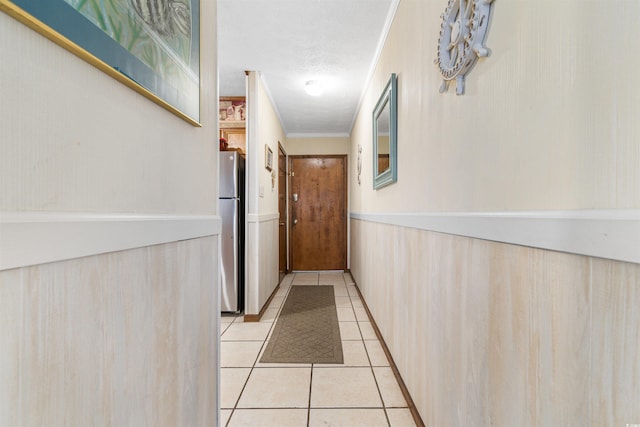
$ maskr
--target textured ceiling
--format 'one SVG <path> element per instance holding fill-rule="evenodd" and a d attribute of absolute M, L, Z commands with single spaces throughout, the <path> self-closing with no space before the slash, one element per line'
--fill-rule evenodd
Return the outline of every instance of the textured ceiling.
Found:
<path fill-rule="evenodd" d="M 258 71 L 261 75 L 288 136 L 348 135 L 351 131 L 356 111 L 385 33 L 399 0 L 218 0 L 218 27 L 219 83 L 221 96 L 241 96 L 245 94 L 245 70 Z M 304 91 L 304 82 L 315 79 L 322 81 L 325 87 L 324 95 L 313 98 Z"/>

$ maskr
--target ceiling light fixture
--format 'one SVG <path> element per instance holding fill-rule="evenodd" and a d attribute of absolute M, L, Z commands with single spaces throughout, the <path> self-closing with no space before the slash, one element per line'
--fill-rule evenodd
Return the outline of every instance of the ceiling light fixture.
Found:
<path fill-rule="evenodd" d="M 309 95 L 314 96 L 318 96 L 322 94 L 323 90 L 322 84 L 317 80 L 310 80 L 305 83 L 305 90 Z"/>

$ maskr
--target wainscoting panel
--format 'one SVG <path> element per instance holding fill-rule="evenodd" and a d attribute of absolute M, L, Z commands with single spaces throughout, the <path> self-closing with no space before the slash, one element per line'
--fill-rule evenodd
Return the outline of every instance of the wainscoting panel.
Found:
<path fill-rule="evenodd" d="M 254 214 L 248 215 L 248 227 L 246 244 L 247 248 L 245 314 L 252 315 L 258 314 L 278 284 L 279 278 L 279 257 L 278 247 L 279 241 L 278 237 L 279 217 L 278 213 L 260 215 Z"/>
<path fill-rule="evenodd" d="M 0 273 L 0 426 L 81 426 L 98 425 L 209 426 L 216 425 L 218 312 L 218 236 L 207 237 L 9 270 Z"/>
<path fill-rule="evenodd" d="M 599 425 L 615 425 L 640 424 L 640 338 L 640 265 L 619 263 L 610 260 L 594 259 L 592 263 L 592 283 L 593 301 L 591 309 L 592 316 L 591 353 L 591 373 L 589 387 L 592 392 L 591 419 L 602 420 Z"/>
<path fill-rule="evenodd" d="M 636 404 L 639 395 L 640 373 L 640 265 L 527 247 L 356 219 L 351 219 L 351 271 L 376 321 L 425 424 L 437 426 L 545 426 L 566 425 L 579 426 L 625 425 L 640 421 L 640 406 Z"/>

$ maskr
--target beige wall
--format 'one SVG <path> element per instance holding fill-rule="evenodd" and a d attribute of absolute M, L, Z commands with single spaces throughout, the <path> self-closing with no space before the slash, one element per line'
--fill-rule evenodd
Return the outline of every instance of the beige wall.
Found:
<path fill-rule="evenodd" d="M 467 77 L 466 95 L 456 96 L 453 86 L 447 94 L 439 94 L 441 78 L 434 61 L 444 2 L 432 0 L 402 0 L 352 133 L 351 158 L 356 159 L 358 143 L 363 147 L 362 187 L 357 189 L 352 179 L 352 209 L 356 211 L 469 211 L 614 208 L 640 208 L 640 156 L 640 101 L 640 86 L 631 83 L 640 64 L 640 39 L 628 35 L 640 9 L 638 2 L 583 1 L 575 0 L 560 2 L 522 0 L 496 3 L 486 43 L 493 53 L 490 57 L 479 61 Z M 372 191 L 371 138 L 371 111 L 392 72 L 398 73 L 398 183 L 378 191 Z"/>
<path fill-rule="evenodd" d="M 355 160 L 362 145 L 362 184 L 350 178 L 351 211 L 375 220 L 351 219 L 351 270 L 376 320 L 426 425 L 479 426 L 624 425 L 640 418 L 640 408 L 630 396 L 640 395 L 638 366 L 640 311 L 640 265 L 489 241 L 390 224 L 382 213 L 397 213 L 393 221 L 438 212 L 496 212 L 601 209 L 640 209 L 640 121 L 640 87 L 629 83 L 640 62 L 640 40 L 628 35 L 640 5 L 633 2 L 531 1 L 495 2 L 487 43 L 493 55 L 479 62 L 467 77 L 466 95 L 438 94 L 441 78 L 433 62 L 445 3 L 433 0 L 402 0 L 351 135 L 351 158 Z M 391 73 L 398 73 L 398 182 L 377 191 L 372 190 L 371 112 Z M 636 234 L 627 234 L 626 248 L 637 251 Z M 556 230 L 567 239 L 580 240 L 569 228 Z"/>
<path fill-rule="evenodd" d="M 246 267 L 247 274 L 245 303 L 246 307 L 245 314 L 253 315 L 258 314 L 277 285 L 279 280 L 278 247 L 278 142 L 286 145 L 286 137 L 281 124 L 258 72 L 250 71 L 248 78 L 248 104 L 249 110 L 247 164 L 248 194 L 247 260 Z M 272 150 L 272 171 L 265 169 L 266 145 Z"/>
<path fill-rule="evenodd" d="M 195 127 L 160 107 L 2 13 L 2 41 L 0 45 L 3 61 L 0 83 L 2 125 L 0 129 L 0 209 L 7 211 L 135 212 L 144 213 L 214 213 L 217 199 L 217 163 L 215 129 L 215 51 L 210 53 L 214 33 L 202 41 L 202 88 L 201 111 L 203 127 Z"/>
<path fill-rule="evenodd" d="M 261 78 L 257 78 L 258 100 L 258 142 L 257 151 L 259 164 L 257 165 L 260 172 L 260 185 L 264 187 L 264 197 L 260 197 L 260 213 L 274 213 L 278 212 L 278 189 L 277 185 L 278 181 L 277 177 L 278 157 L 278 142 L 286 145 L 286 137 L 275 109 L 268 95 Z M 273 168 L 271 172 L 265 168 L 265 158 L 266 154 L 265 145 L 270 148 L 273 156 Z"/>
<path fill-rule="evenodd" d="M 350 138 L 346 137 L 297 137 L 295 138 L 288 138 L 286 149 L 288 155 L 318 155 L 341 154 L 350 154 Z"/>
<path fill-rule="evenodd" d="M 95 255 L 37 265 L 0 271 L 0 378 L 0 425 L 22 426 L 51 425 L 215 425 L 217 404 L 218 264 L 218 238 L 214 229 L 194 239 Z M 152 216 L 154 221 L 177 217 L 187 229 L 192 215 L 216 224 L 217 178 L 217 69 L 215 24 L 201 27 L 201 127 L 195 127 L 153 103 L 1 12 L 0 15 L 0 230 L 13 230 L 1 239 L 15 239 L 18 247 L 39 246 L 37 239 L 24 243 L 9 218 L 33 218 L 27 214 L 38 213 L 36 221 L 43 230 L 55 229 L 57 221 L 82 225 L 59 243 L 65 246 L 88 246 L 81 227 L 101 228 L 105 217 L 121 231 L 121 218 L 128 218 L 126 233 L 108 235 L 110 246 L 126 248 L 129 236 L 138 234 L 138 216 Z M 201 2 L 202 22 L 216 22 L 216 2 Z M 54 254 L 56 244 L 44 240 Z"/>

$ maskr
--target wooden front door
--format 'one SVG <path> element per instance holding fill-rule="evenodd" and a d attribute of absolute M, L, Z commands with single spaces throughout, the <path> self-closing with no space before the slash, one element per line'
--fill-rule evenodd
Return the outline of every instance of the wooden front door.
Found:
<path fill-rule="evenodd" d="M 282 281 L 288 271 L 287 266 L 287 205 L 286 201 L 287 193 L 287 181 L 286 158 L 286 154 L 282 146 L 279 143 L 278 158 L 278 198 L 279 220 L 279 281 Z"/>
<path fill-rule="evenodd" d="M 347 156 L 335 156 L 290 156 L 290 195 L 289 199 L 291 208 L 291 270 L 346 270 L 347 226 Z"/>

